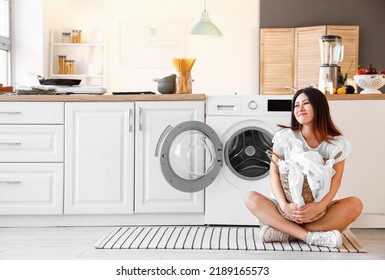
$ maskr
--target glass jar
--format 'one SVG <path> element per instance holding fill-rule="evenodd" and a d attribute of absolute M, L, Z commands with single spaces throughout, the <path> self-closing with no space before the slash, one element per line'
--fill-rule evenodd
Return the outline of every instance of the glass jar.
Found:
<path fill-rule="evenodd" d="M 76 37 L 77 31 L 76 30 L 72 30 L 72 43 L 76 43 Z"/>
<path fill-rule="evenodd" d="M 179 94 L 191 94 L 192 92 L 192 83 L 191 72 L 178 72 L 178 74 L 176 80 L 176 93 Z"/>
<path fill-rule="evenodd" d="M 66 60 L 66 74 L 70 74 L 71 75 L 75 74 L 74 67 L 74 60 Z"/>
<path fill-rule="evenodd" d="M 71 33 L 69 32 L 63 32 L 62 35 L 62 43 L 71 43 Z"/>
<path fill-rule="evenodd" d="M 328 73 L 327 75 L 326 73 L 324 79 L 320 82 L 319 89 L 319 90 L 325 94 L 333 94 L 333 83 L 329 77 Z"/>
<path fill-rule="evenodd" d="M 77 37 L 77 43 L 81 43 L 82 39 L 81 41 L 81 34 L 82 36 L 81 30 L 78 30 Z"/>
<path fill-rule="evenodd" d="M 58 73 L 61 74 L 66 74 L 66 56 L 64 55 L 58 55 L 58 69 L 59 67 Z"/>
<path fill-rule="evenodd" d="M 72 30 L 72 43 L 80 43 L 81 41 L 81 30 Z"/>

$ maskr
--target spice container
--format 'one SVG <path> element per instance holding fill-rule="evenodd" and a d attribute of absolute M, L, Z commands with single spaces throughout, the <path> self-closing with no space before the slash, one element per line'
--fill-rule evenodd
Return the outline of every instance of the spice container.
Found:
<path fill-rule="evenodd" d="M 62 35 L 62 43 L 71 43 L 71 33 L 69 32 L 63 32 Z"/>
<path fill-rule="evenodd" d="M 66 74 L 66 56 L 64 55 L 59 55 L 58 58 L 58 69 L 59 67 L 58 73 L 61 74 Z"/>

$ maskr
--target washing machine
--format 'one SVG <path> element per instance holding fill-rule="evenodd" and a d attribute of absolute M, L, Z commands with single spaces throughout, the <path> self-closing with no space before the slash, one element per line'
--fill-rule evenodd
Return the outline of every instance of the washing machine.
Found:
<path fill-rule="evenodd" d="M 258 221 L 251 214 L 244 205 L 244 197 L 247 192 L 254 190 L 270 196 L 270 189 L 268 177 L 270 162 L 265 151 L 271 148 L 273 135 L 279 128 L 277 124 L 289 125 L 290 121 L 291 103 L 291 96 L 236 95 L 234 96 L 208 96 L 206 103 L 206 122 L 192 121 L 184 122 L 174 127 L 170 126 L 165 129 L 158 142 L 156 154 L 159 158 L 163 175 L 172 187 L 184 192 L 205 192 L 205 224 L 238 225 L 257 225 Z"/>

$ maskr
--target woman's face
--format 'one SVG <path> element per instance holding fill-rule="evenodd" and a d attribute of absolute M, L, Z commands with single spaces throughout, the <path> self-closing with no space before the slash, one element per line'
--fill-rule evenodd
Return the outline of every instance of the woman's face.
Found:
<path fill-rule="evenodd" d="M 314 114 L 314 110 L 306 94 L 305 93 L 301 93 L 296 99 L 294 105 L 294 115 L 296 119 L 300 124 L 305 125 L 311 125 L 313 120 Z"/>

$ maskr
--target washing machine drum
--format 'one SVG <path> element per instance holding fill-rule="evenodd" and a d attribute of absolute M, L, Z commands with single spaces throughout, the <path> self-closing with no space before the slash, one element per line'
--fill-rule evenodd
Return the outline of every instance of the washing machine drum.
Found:
<path fill-rule="evenodd" d="M 246 180 L 257 180 L 268 175 L 270 165 L 270 161 L 265 152 L 272 147 L 272 134 L 262 128 L 256 127 L 246 127 L 233 134 L 233 135 L 226 143 L 224 151 L 224 159 L 228 168 L 237 176 Z"/>

